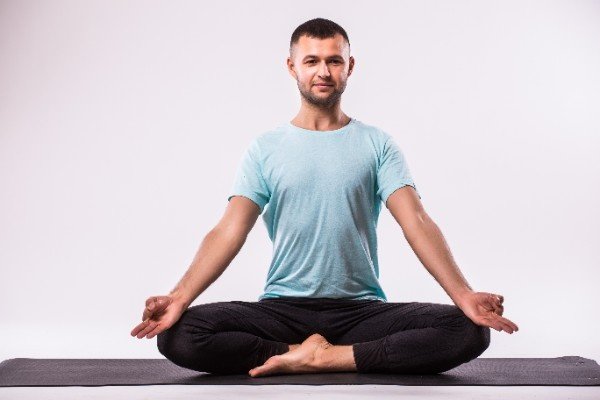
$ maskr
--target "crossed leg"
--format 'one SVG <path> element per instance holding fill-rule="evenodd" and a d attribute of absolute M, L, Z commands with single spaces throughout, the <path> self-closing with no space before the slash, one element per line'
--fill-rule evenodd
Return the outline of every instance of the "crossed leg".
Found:
<path fill-rule="evenodd" d="M 191 307 L 174 326 L 158 335 L 158 346 L 161 353 L 178 365 L 195 370 L 216 373 L 247 373 L 254 377 L 277 374 L 313 372 L 343 371 L 403 373 L 436 373 L 445 371 L 477 357 L 490 345 L 490 329 L 477 326 L 454 305 L 430 303 L 389 303 L 373 302 L 351 305 L 331 308 L 311 315 L 309 311 L 281 303 L 220 302 Z M 321 328 L 317 333 L 307 320 L 316 320 Z"/>
<path fill-rule="evenodd" d="M 255 377 L 278 374 L 309 373 L 341 371 L 356 371 L 356 366 L 352 346 L 333 345 L 321 334 L 315 333 L 311 335 L 300 344 L 290 346 L 290 350 L 283 354 L 270 357 L 265 363 L 250 370 L 248 375 Z"/>
<path fill-rule="evenodd" d="M 333 313 L 329 326 L 333 326 L 330 337 L 335 339 L 336 344 L 329 343 L 325 337 L 319 334 L 313 334 L 299 346 L 284 354 L 272 356 L 262 365 L 251 370 L 249 374 L 253 377 L 283 373 L 349 371 L 415 374 L 429 374 L 443 372 L 475 358 L 484 352 L 490 344 L 490 329 L 476 325 L 456 306 L 444 304 L 410 302 L 412 303 L 370 303 L 358 310 L 352 309 L 348 315 Z M 343 320 L 350 318 L 355 321 L 352 327 L 344 329 Z"/>
<path fill-rule="evenodd" d="M 311 329 L 303 321 L 303 311 L 285 304 L 235 301 L 200 304 L 188 308 L 173 326 L 157 335 L 157 345 L 161 354 L 174 363 L 182 367 L 198 371 L 219 374 L 247 374 L 250 369 L 261 364 L 273 355 L 286 353 L 290 348 L 290 343 L 298 344 L 308 336 Z"/>

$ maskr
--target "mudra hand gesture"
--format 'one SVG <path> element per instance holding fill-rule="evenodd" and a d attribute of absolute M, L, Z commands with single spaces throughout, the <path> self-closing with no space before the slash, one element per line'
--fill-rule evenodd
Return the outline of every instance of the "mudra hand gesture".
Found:
<path fill-rule="evenodd" d="M 164 296 L 152 296 L 146 300 L 146 305 L 142 317 L 142 322 L 135 327 L 131 332 L 131 336 L 136 336 L 140 339 L 145 336 L 150 339 L 169 328 L 177 322 L 185 310 L 185 309 L 169 295 Z"/>
<path fill-rule="evenodd" d="M 518 326 L 514 323 L 506 318 L 502 317 L 504 310 L 503 304 L 504 296 L 483 292 L 468 292 L 461 297 L 457 305 L 464 313 L 468 317 L 476 324 L 481 326 L 490 327 L 500 332 L 503 330 L 510 334 L 519 330 Z"/>

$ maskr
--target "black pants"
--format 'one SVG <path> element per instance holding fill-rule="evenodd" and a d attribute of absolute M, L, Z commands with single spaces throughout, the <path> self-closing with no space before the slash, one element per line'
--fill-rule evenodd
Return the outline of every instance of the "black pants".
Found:
<path fill-rule="evenodd" d="M 180 366 L 198 371 L 222 374 L 247 374 L 250 369 L 263 363 L 271 356 L 287 352 L 290 344 L 298 344 L 314 333 L 321 333 L 331 344 L 352 345 L 357 372 L 377 372 L 411 374 L 429 374 L 443 372 L 475 358 L 486 350 L 490 342 L 490 328 L 476 325 L 455 305 L 412 302 L 398 303 L 363 300 L 287 297 L 275 299 L 265 299 L 255 302 L 235 301 L 201 304 L 188 308 L 173 326 L 157 335 L 158 350 L 168 359 Z"/>

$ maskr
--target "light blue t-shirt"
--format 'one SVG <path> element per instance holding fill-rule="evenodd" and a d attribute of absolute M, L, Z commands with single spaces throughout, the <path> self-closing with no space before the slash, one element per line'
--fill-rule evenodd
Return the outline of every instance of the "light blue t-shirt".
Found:
<path fill-rule="evenodd" d="M 379 282 L 376 227 L 382 205 L 395 190 L 409 184 L 417 191 L 403 153 L 391 136 L 380 129 L 352 118 L 348 124 L 340 129 L 328 131 L 316 131 L 304 129 L 287 122 L 254 138 L 246 149 L 237 170 L 228 201 L 235 195 L 247 197 L 258 205 L 273 245 L 273 253 L 263 293 L 259 298 L 296 297 L 315 297 L 380 300 L 386 302 L 387 298 Z"/>

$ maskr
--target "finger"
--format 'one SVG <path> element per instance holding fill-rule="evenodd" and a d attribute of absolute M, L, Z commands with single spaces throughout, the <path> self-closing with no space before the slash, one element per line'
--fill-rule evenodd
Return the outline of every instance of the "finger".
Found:
<path fill-rule="evenodd" d="M 150 310 L 147 308 L 145 308 L 142 317 L 142 321 L 146 321 L 148 319 L 153 319 L 157 313 L 157 311 L 155 310 Z"/>
<path fill-rule="evenodd" d="M 493 294 L 491 293 L 487 293 L 487 297 L 489 301 L 493 304 L 500 305 L 502 305 L 504 298 L 502 295 Z"/>
<path fill-rule="evenodd" d="M 497 315 L 502 316 L 504 311 L 504 307 L 501 305 L 495 305 L 494 307 L 494 311 Z"/>
<path fill-rule="evenodd" d="M 500 330 L 500 327 L 496 320 L 488 315 L 483 315 L 473 320 L 477 325 L 487 327 L 494 329 L 498 331 Z"/>
<path fill-rule="evenodd" d="M 137 336 L 139 333 L 140 332 L 148 326 L 149 320 L 148 318 L 141 323 L 136 326 L 132 332 L 131 331 L 132 336 Z"/>
<path fill-rule="evenodd" d="M 151 339 L 163 331 L 162 327 L 159 325 L 157 325 L 153 330 L 146 335 L 147 340 L 148 339 Z"/>
<path fill-rule="evenodd" d="M 501 325 L 503 330 L 511 334 L 515 331 L 518 330 L 518 327 L 508 319 L 498 316 L 495 318 Z"/>
<path fill-rule="evenodd" d="M 514 323 L 508 319 L 503 317 L 497 316 L 496 318 L 503 324 L 507 326 L 512 330 L 514 331 L 518 331 L 518 326 Z"/>
<path fill-rule="evenodd" d="M 157 309 L 158 301 L 156 298 L 149 299 L 146 304 L 146 310 L 151 313 L 155 310 Z"/>
<path fill-rule="evenodd" d="M 487 321 L 487 325 L 499 332 L 502 330 L 502 327 L 496 319 L 492 318 L 488 318 Z"/>
<path fill-rule="evenodd" d="M 150 297 L 146 302 L 146 307 L 144 310 L 142 317 L 142 321 L 147 320 L 145 319 L 151 318 L 157 313 L 163 310 L 163 309 L 162 305 L 166 302 L 164 300 L 156 297 Z"/>
<path fill-rule="evenodd" d="M 146 302 L 146 306 L 152 309 L 158 308 L 158 306 L 165 306 L 171 303 L 172 299 L 171 296 L 151 296 Z"/>
<path fill-rule="evenodd" d="M 155 311 L 157 311 L 157 299 L 154 297 L 150 297 L 146 302 L 146 306 L 143 313 L 142 320 L 144 320 L 152 317 Z"/>
<path fill-rule="evenodd" d="M 502 295 L 491 294 L 491 292 L 488 296 L 494 312 L 499 315 L 501 316 L 503 313 L 504 309 L 502 303 L 504 299 Z"/>
<path fill-rule="evenodd" d="M 140 339 L 142 338 L 152 331 L 156 327 L 156 323 L 152 323 L 154 324 L 149 325 L 136 336 Z"/>
<path fill-rule="evenodd" d="M 144 321 L 136 326 L 131 332 L 131 336 L 135 336 L 142 330 L 147 326 L 147 320 L 144 320 Z"/>
<path fill-rule="evenodd" d="M 493 294 L 491 293 L 486 294 L 488 295 L 487 297 L 491 304 L 501 304 L 503 301 L 503 297 L 500 295 Z"/>
<path fill-rule="evenodd" d="M 494 329 L 499 332 L 500 332 L 507 329 L 507 327 L 502 321 L 503 318 L 498 316 L 497 314 L 492 313 L 483 317 L 483 325 L 486 326 L 490 327 Z"/>
<path fill-rule="evenodd" d="M 503 306 L 499 304 L 495 301 L 490 299 L 489 301 L 484 304 L 483 305 L 483 306 L 486 310 L 499 315 L 502 315 L 503 310 Z"/>
<path fill-rule="evenodd" d="M 149 297 L 146 301 L 146 307 L 150 306 L 153 302 L 154 304 L 157 298 L 156 296 L 151 296 L 153 297 Z"/>
<path fill-rule="evenodd" d="M 148 300 L 144 316 L 146 318 L 158 314 L 166 309 L 166 308 L 171 302 L 171 297 L 167 298 L 166 296 L 158 296 L 160 297 L 155 297 Z"/>
<path fill-rule="evenodd" d="M 153 304 L 154 304 L 153 298 L 151 298 L 146 301 L 146 306 L 144 309 L 142 316 L 142 321 L 144 321 L 147 319 L 152 317 L 154 312 L 154 306 L 150 306 Z"/>
<path fill-rule="evenodd" d="M 517 325 L 513 322 L 505 318 L 504 319 L 508 325 L 509 324 L 514 330 L 514 331 L 518 331 L 519 329 L 518 325 Z"/>
<path fill-rule="evenodd" d="M 499 332 L 503 330 L 509 332 L 507 333 L 512 333 L 512 328 L 505 323 L 504 324 L 503 318 L 495 314 L 492 314 L 490 318 L 494 321 L 494 325 L 498 328 L 495 329 L 499 331 Z"/>
<path fill-rule="evenodd" d="M 136 336 L 139 331 L 141 330 L 142 326 L 142 324 L 140 324 L 135 327 L 134 328 L 130 333 L 131 336 Z"/>
<path fill-rule="evenodd" d="M 138 338 L 142 338 L 143 337 L 148 333 L 152 331 L 157 325 L 157 322 L 151 321 L 150 319 L 150 322 L 145 326 L 143 330 L 136 335 Z"/>
<path fill-rule="evenodd" d="M 510 334 L 514 333 L 514 329 L 508 324 L 503 321 L 501 321 L 502 326 L 502 330 Z"/>

